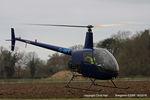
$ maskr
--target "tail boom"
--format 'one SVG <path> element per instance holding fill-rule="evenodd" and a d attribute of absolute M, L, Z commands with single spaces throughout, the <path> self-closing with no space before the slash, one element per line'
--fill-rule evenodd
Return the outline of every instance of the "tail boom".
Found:
<path fill-rule="evenodd" d="M 48 49 L 62 53 L 69 55 L 71 55 L 72 51 L 71 49 L 60 47 L 47 44 L 34 41 L 27 40 L 19 38 L 15 38 L 15 40 L 29 44 L 30 44 L 44 48 Z"/>

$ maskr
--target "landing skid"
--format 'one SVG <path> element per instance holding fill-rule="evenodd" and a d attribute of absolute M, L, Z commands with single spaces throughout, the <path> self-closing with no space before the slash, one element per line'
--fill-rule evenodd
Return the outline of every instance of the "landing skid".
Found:
<path fill-rule="evenodd" d="M 114 86 L 104 85 L 94 83 L 95 86 L 98 86 L 111 88 L 124 89 L 129 89 L 131 87 L 120 87 L 116 86 L 116 85 L 113 81 L 112 79 L 111 81 L 113 85 Z"/>
<path fill-rule="evenodd" d="M 92 86 L 98 86 L 112 88 L 123 89 L 127 89 L 130 87 L 120 87 L 116 86 L 116 85 L 113 81 L 112 79 L 111 81 L 113 85 L 113 86 L 104 85 L 98 84 L 95 83 L 96 79 L 90 79 L 91 81 L 91 83 L 89 87 L 87 88 L 82 88 L 70 86 L 71 82 L 72 81 L 77 77 L 82 75 L 75 75 L 73 74 L 72 78 L 68 81 L 65 87 L 68 88 L 75 89 L 89 91 L 98 92 L 102 91 L 100 90 L 102 89 L 98 90 L 91 89 Z"/>

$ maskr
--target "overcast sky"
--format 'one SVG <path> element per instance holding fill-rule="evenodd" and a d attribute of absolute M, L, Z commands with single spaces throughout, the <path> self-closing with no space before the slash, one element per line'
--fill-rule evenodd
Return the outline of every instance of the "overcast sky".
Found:
<path fill-rule="evenodd" d="M 143 25 L 124 26 L 106 27 L 93 30 L 94 34 L 94 43 L 109 37 L 113 34 L 119 31 L 131 31 L 134 33 L 137 31 L 142 31 L 150 28 L 150 26 L 145 24 L 150 24 L 150 0 L 0 0 L 0 45 L 10 49 L 10 43 L 4 40 L 10 38 L 10 28 L 13 27 L 15 28 L 16 36 L 20 36 L 22 38 L 33 40 L 37 39 L 38 41 L 55 45 L 65 47 L 69 47 L 78 44 L 84 44 L 85 36 L 86 29 L 74 28 L 45 27 L 37 26 L 24 25 L 30 23 L 37 24 L 35 23 L 55 24 L 88 25 L 90 24 L 95 25 L 99 25 L 115 23 L 122 22 L 131 22 L 142 23 Z M 29 45 L 25 49 L 25 44 L 17 41 L 16 46 L 22 51 L 29 52 L 34 51 L 43 59 L 47 59 L 49 54 L 55 53 L 55 52 L 34 46 Z"/>

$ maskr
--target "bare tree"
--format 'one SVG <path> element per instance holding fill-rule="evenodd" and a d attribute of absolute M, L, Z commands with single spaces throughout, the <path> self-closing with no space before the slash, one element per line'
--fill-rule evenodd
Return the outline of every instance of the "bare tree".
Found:
<path fill-rule="evenodd" d="M 36 72 L 36 68 L 38 63 L 38 57 L 36 53 L 34 52 L 29 52 L 27 56 L 26 55 L 27 59 L 26 59 L 28 63 L 27 64 L 28 68 L 29 66 L 30 73 L 32 78 L 34 78 Z"/>

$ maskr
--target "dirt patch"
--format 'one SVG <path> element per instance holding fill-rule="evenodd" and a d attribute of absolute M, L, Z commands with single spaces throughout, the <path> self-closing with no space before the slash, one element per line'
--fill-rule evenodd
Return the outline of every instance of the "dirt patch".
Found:
<path fill-rule="evenodd" d="M 58 72 L 51 76 L 50 79 L 70 79 L 72 76 L 72 72 L 70 71 L 62 71 Z"/>
<path fill-rule="evenodd" d="M 66 80 L 71 79 L 71 78 L 73 74 L 71 71 L 61 71 L 59 72 L 58 72 L 51 76 L 49 79 L 55 79 L 53 80 L 60 79 L 63 80 L 61 79 Z M 76 77 L 76 80 L 87 80 L 87 78 L 85 78 L 82 76 L 78 77 Z M 79 73 L 74 73 L 77 74 L 79 75 Z"/>
<path fill-rule="evenodd" d="M 94 92 L 82 90 L 77 90 L 73 89 L 65 88 L 66 83 L 10 83 L 0 84 L 0 98 L 74 98 L 93 97 L 121 97 L 119 96 L 126 97 L 140 97 L 138 96 L 145 97 L 150 97 L 150 81 L 128 81 L 130 82 L 122 81 L 116 81 L 115 83 L 119 86 L 125 87 L 126 86 L 130 86 L 130 88 L 125 90 L 123 89 L 110 88 L 93 86 L 92 89 L 99 89 L 103 90 L 99 92 Z M 91 84 L 88 82 L 74 82 L 70 85 L 81 87 L 87 87 Z M 111 85 L 111 83 L 109 82 L 101 82 L 98 84 L 107 84 Z"/>

